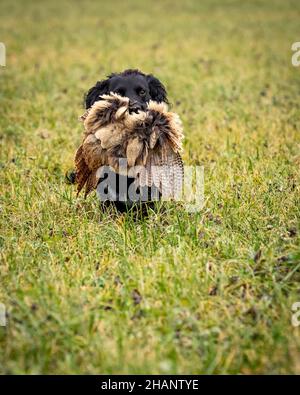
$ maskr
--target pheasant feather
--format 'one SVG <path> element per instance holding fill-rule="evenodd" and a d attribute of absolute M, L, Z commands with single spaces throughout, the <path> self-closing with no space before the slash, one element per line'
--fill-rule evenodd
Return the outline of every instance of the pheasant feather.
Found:
<path fill-rule="evenodd" d="M 103 95 L 81 118 L 84 124 L 85 131 L 83 140 L 75 155 L 76 178 L 78 194 L 85 186 L 85 196 L 97 187 L 99 180 L 97 170 L 102 166 L 111 166 L 116 173 L 121 172 L 119 165 L 119 159 L 127 159 L 128 174 L 135 177 L 137 186 L 150 186 L 155 185 L 160 191 L 163 197 L 175 197 L 182 188 L 183 178 L 183 165 L 181 157 L 183 134 L 181 121 L 178 115 L 169 111 L 166 103 L 149 102 L 146 111 L 140 111 L 136 113 L 131 112 L 129 98 L 112 93 L 108 95 Z"/>

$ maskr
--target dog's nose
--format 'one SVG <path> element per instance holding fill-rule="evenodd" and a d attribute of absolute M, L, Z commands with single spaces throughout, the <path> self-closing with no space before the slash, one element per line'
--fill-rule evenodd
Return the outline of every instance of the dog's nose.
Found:
<path fill-rule="evenodd" d="M 134 112 L 137 113 L 139 111 L 143 111 L 145 110 L 145 106 L 143 104 L 139 103 L 136 101 L 131 101 L 130 104 L 130 112 Z"/>

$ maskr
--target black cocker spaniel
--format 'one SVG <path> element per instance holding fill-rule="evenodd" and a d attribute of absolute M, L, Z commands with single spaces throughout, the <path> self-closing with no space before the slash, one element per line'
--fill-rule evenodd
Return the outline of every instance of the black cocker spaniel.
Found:
<path fill-rule="evenodd" d="M 139 110 L 146 111 L 147 103 L 151 100 L 158 102 L 163 102 L 168 103 L 167 94 L 165 87 L 158 79 L 151 74 L 145 74 L 137 69 L 128 69 L 122 72 L 110 74 L 106 79 L 97 82 L 95 86 L 91 87 L 85 96 L 85 106 L 88 110 L 96 101 L 101 100 L 101 96 L 106 94 L 115 93 L 129 98 L 131 110 L 134 112 L 138 112 Z M 120 196 L 119 185 L 123 182 L 119 179 L 125 176 L 117 175 L 116 190 L 112 191 L 112 193 L 115 197 L 113 202 L 105 202 L 109 204 L 112 204 L 121 212 L 125 211 L 132 207 L 136 202 L 129 201 L 130 199 L 125 202 L 118 197 Z M 75 183 L 76 175 L 74 171 L 73 171 L 67 175 L 68 182 Z M 126 183 L 129 187 L 135 178 L 127 177 Z M 151 190 L 145 192 L 149 195 L 149 199 L 150 201 Z M 103 181 L 101 178 L 99 182 Z"/>
<path fill-rule="evenodd" d="M 164 102 L 168 103 L 166 90 L 163 84 L 155 77 L 151 74 L 147 75 L 136 69 L 129 69 L 119 73 L 113 73 L 107 77 L 107 79 L 97 82 L 95 86 L 89 89 L 85 99 L 85 105 L 87 109 L 91 107 L 95 101 L 99 100 L 100 96 L 112 92 L 129 98 L 131 102 L 133 110 L 146 110 L 146 104 L 151 100 L 158 102 Z"/>

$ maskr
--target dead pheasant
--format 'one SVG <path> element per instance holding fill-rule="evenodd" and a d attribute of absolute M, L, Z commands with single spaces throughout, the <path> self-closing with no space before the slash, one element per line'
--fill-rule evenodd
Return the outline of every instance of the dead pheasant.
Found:
<path fill-rule="evenodd" d="M 168 111 L 167 104 L 150 101 L 145 112 L 141 111 L 135 113 L 131 111 L 129 99 L 113 93 L 109 95 L 104 95 L 80 118 L 84 121 L 85 132 L 83 140 L 75 155 L 76 179 L 78 194 L 85 186 L 85 196 L 97 187 L 100 177 L 99 169 L 103 166 L 110 166 L 116 173 L 125 174 L 134 178 L 137 186 L 154 186 L 158 188 L 164 198 L 176 197 L 181 192 L 183 181 L 183 165 L 181 155 L 183 135 L 181 122 L 177 114 Z M 120 167 L 120 159 L 127 159 L 127 168 Z"/>

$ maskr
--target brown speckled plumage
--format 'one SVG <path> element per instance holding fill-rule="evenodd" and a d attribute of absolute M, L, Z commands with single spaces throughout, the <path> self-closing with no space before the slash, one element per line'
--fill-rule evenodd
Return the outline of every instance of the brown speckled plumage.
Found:
<path fill-rule="evenodd" d="M 112 167 L 115 172 L 123 172 L 119 167 L 119 159 L 127 158 L 128 174 L 135 177 L 138 185 L 154 185 L 159 188 L 164 197 L 174 197 L 182 187 L 183 175 L 183 166 L 180 154 L 182 147 L 183 132 L 181 122 L 177 114 L 169 112 L 166 104 L 150 101 L 145 112 L 130 112 L 130 104 L 128 98 L 112 93 L 108 95 L 104 95 L 80 118 L 84 121 L 85 132 L 83 140 L 75 155 L 76 179 L 78 194 L 85 185 L 85 196 L 98 186 L 97 170 L 102 166 L 107 165 Z"/>

